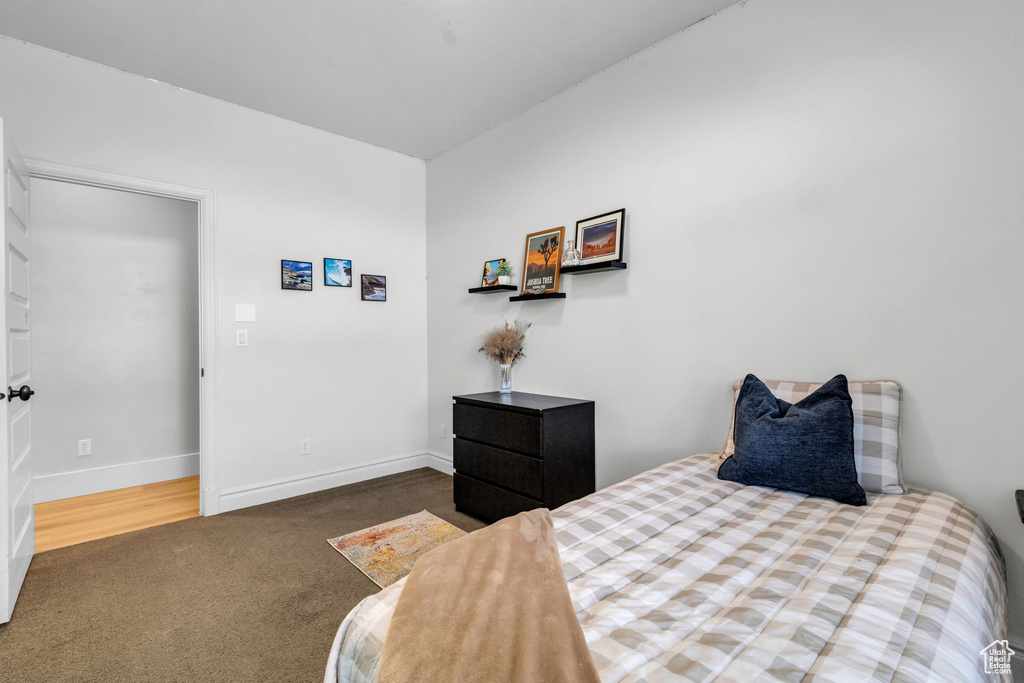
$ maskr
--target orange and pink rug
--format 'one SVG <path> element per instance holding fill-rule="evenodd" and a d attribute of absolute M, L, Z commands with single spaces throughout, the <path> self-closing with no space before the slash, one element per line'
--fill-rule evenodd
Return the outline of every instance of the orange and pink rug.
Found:
<path fill-rule="evenodd" d="M 430 550 L 444 543 L 462 536 L 467 533 L 424 510 L 418 513 L 335 538 L 327 542 L 381 588 L 387 587 L 407 575 L 418 558 Z"/>

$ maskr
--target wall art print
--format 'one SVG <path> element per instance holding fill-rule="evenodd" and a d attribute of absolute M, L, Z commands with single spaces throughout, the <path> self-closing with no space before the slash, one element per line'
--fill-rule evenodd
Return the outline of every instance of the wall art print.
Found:
<path fill-rule="evenodd" d="M 336 287 L 352 287 L 352 261 L 343 259 L 324 258 L 324 282 L 325 286 Z"/>
<path fill-rule="evenodd" d="M 281 260 L 281 288 L 287 290 L 308 291 L 312 291 L 313 287 L 312 276 L 312 263 L 292 260 Z"/>
<path fill-rule="evenodd" d="M 576 233 L 576 248 L 580 251 L 581 265 L 611 261 L 622 260 L 624 231 L 625 208 L 586 219 L 577 222 Z"/>
<path fill-rule="evenodd" d="M 386 276 L 380 275 L 361 274 L 361 300 L 366 301 L 376 301 L 385 302 L 387 299 L 387 291 Z"/>
<path fill-rule="evenodd" d="M 531 294 L 554 293 L 558 291 L 561 259 L 561 251 L 565 228 L 563 226 L 554 229 L 527 234 L 525 256 L 522 277 L 522 294 L 527 295 Z"/>

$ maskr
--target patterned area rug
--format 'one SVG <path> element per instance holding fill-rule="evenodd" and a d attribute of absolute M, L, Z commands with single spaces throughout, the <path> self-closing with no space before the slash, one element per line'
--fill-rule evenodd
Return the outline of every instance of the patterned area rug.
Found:
<path fill-rule="evenodd" d="M 437 546 L 465 535 L 465 532 L 424 510 L 424 511 L 352 533 L 328 540 L 331 545 L 355 566 L 380 587 L 385 588 L 408 574 L 417 558 Z"/>

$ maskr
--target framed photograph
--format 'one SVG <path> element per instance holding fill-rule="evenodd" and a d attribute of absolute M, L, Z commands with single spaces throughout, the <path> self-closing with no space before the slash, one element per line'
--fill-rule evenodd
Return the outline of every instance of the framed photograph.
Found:
<path fill-rule="evenodd" d="M 334 287 L 352 287 L 352 264 L 351 260 L 324 258 L 324 285 Z"/>
<path fill-rule="evenodd" d="M 387 300 L 386 291 L 386 276 L 379 275 L 361 274 L 361 300 L 366 301 L 379 301 L 383 302 Z"/>
<path fill-rule="evenodd" d="M 481 286 L 484 287 L 495 286 L 499 284 L 499 279 L 498 270 L 501 265 L 506 262 L 506 259 L 497 259 L 493 260 L 485 261 L 483 272 Z"/>
<path fill-rule="evenodd" d="M 281 288 L 288 290 L 312 291 L 313 287 L 312 282 L 312 263 L 299 261 L 287 260 L 281 260 Z"/>
<path fill-rule="evenodd" d="M 526 240 L 526 246 L 522 278 L 522 294 L 526 295 L 531 294 L 554 293 L 558 291 L 560 271 L 561 253 L 565 227 L 528 234 Z"/>
<path fill-rule="evenodd" d="M 588 264 L 621 260 L 623 251 L 625 208 L 579 221 L 576 227 L 576 247 L 579 251 L 581 256 L 581 264 Z"/>

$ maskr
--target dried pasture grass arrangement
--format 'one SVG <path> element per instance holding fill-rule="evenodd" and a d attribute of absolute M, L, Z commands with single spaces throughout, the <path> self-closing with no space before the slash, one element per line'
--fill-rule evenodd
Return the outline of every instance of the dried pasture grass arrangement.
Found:
<path fill-rule="evenodd" d="M 492 329 L 484 334 L 479 352 L 498 363 L 511 365 L 525 356 L 524 349 L 526 333 L 532 324 L 516 320 L 511 325 L 507 322 Z"/>

